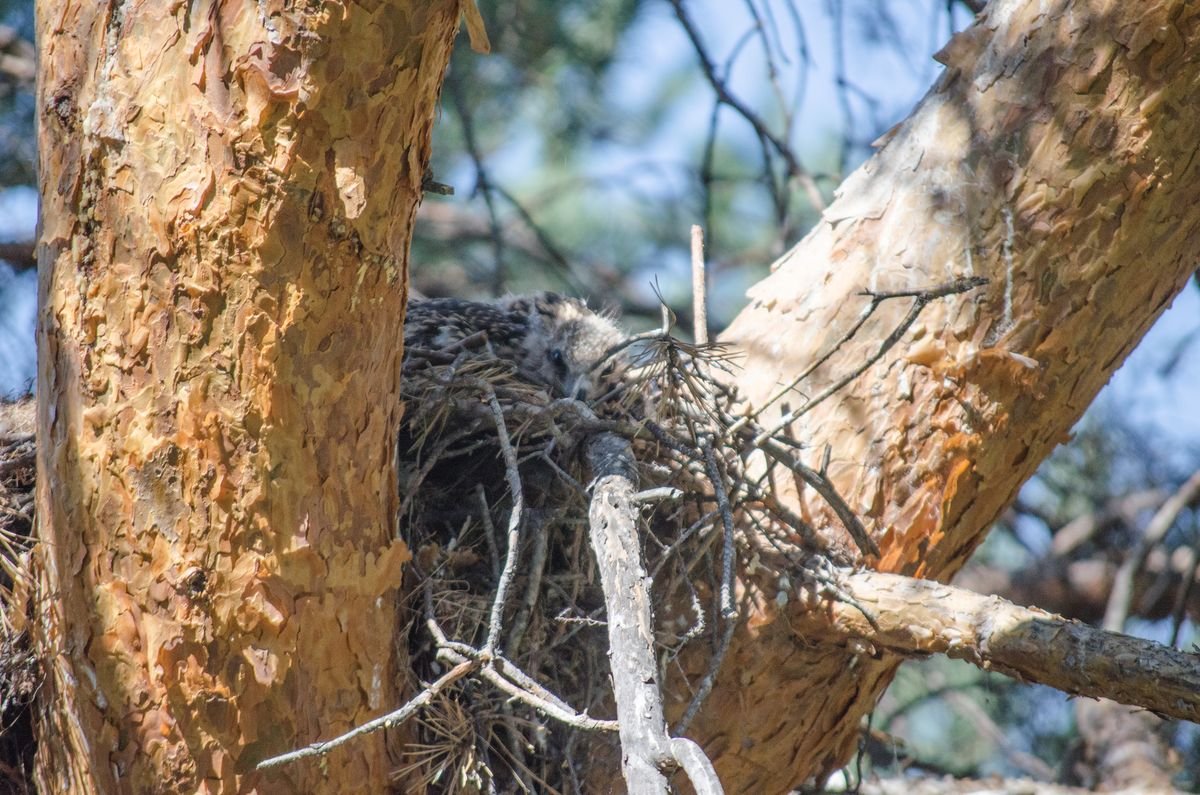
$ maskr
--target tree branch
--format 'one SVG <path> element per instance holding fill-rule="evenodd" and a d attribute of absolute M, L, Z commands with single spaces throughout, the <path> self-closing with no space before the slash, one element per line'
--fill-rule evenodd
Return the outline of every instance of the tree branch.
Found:
<path fill-rule="evenodd" d="M 413 715 L 421 708 L 429 704 L 437 694 L 478 667 L 478 663 L 468 660 L 457 665 L 406 703 L 401 708 L 359 726 L 350 731 L 328 741 L 317 742 L 293 751 L 263 760 L 257 764 L 256 769 L 261 771 L 285 765 L 301 759 L 324 756 L 334 749 L 358 737 L 386 728 L 392 728 L 402 723 Z"/>
<path fill-rule="evenodd" d="M 1158 510 L 1144 531 L 1136 546 L 1125 559 L 1117 572 L 1103 622 L 1105 628 L 1112 631 L 1121 631 L 1129 614 L 1136 576 L 1143 567 L 1152 549 L 1159 544 L 1183 511 L 1200 497 L 1200 471 L 1196 471 Z"/>
<path fill-rule="evenodd" d="M 1073 695 L 1109 699 L 1144 708 L 1160 715 L 1191 721 L 1200 720 L 1200 658 L 1154 642 L 1093 628 L 1035 608 L 1021 607 L 994 596 L 986 596 L 932 581 L 870 571 L 846 572 L 838 584 L 855 601 L 871 610 L 878 626 L 873 628 L 859 609 L 845 604 L 821 602 L 821 609 L 830 611 L 834 627 L 886 651 L 904 656 L 943 654 L 1022 680 L 1044 684 Z"/>
<path fill-rule="evenodd" d="M 693 46 L 705 74 L 720 101 L 729 106 L 749 123 L 759 137 L 773 148 L 785 162 L 789 174 L 799 181 L 813 207 L 818 211 L 825 210 L 825 201 L 814 179 L 800 163 L 790 146 L 769 130 L 766 124 L 757 114 L 730 91 L 725 81 L 718 73 L 714 61 L 701 40 L 698 29 L 684 7 L 682 0 L 669 0 L 681 25 Z"/>
<path fill-rule="evenodd" d="M 34 241 L 23 241 L 8 241 L 0 242 L 0 259 L 8 262 L 15 271 L 34 270 L 37 265 Z"/>
<path fill-rule="evenodd" d="M 638 506 L 634 498 L 636 471 L 629 442 L 612 434 L 597 434 L 586 444 L 587 459 L 595 478 L 589 515 L 591 541 L 601 575 L 607 611 L 611 669 L 617 709 L 625 782 L 631 795 L 668 793 L 668 781 L 663 771 L 683 767 L 697 793 L 715 795 L 723 791 L 709 760 L 693 741 L 668 737 L 654 647 L 653 623 L 648 578 L 643 564 L 637 531 Z"/>
<path fill-rule="evenodd" d="M 498 438 L 505 463 L 506 475 L 512 501 L 508 526 L 506 557 L 497 586 L 490 615 L 488 632 L 483 651 L 489 657 L 496 653 L 502 627 L 503 614 L 508 590 L 513 578 L 518 557 L 523 505 L 523 495 L 516 455 L 508 435 L 502 409 L 493 389 L 487 384 L 488 402 L 495 421 Z"/>

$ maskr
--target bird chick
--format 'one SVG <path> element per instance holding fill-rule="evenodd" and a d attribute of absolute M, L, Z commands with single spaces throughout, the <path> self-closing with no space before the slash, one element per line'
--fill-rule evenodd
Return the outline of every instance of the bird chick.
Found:
<path fill-rule="evenodd" d="M 452 298 L 410 300 L 405 323 L 405 347 L 439 350 L 476 335 L 486 336 L 486 344 L 482 349 L 512 363 L 520 379 L 547 388 L 553 396 L 585 400 L 597 398 L 599 384 L 612 372 L 613 364 L 604 362 L 605 353 L 623 340 L 625 336 L 611 319 L 590 310 L 583 301 L 551 292 L 542 292 L 526 295 L 509 296 L 494 302 L 478 302 Z"/>

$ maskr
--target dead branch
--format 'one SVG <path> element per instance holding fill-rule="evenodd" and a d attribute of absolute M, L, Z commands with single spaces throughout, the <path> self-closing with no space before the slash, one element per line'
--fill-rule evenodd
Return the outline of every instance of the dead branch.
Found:
<path fill-rule="evenodd" d="M 836 490 L 832 483 L 824 473 L 810 468 L 801 462 L 797 453 L 788 450 L 776 441 L 766 438 L 760 444 L 761 449 L 769 455 L 774 461 L 787 467 L 813 488 L 834 511 L 848 533 L 862 552 L 877 557 L 881 554 L 879 548 L 867 532 L 861 521 Z"/>
<path fill-rule="evenodd" d="M 727 621 L 718 646 L 700 683 L 687 709 L 674 728 L 675 733 L 684 733 L 695 718 L 716 683 L 717 676 L 730 647 L 737 624 L 733 621 Z"/>
<path fill-rule="evenodd" d="M 1050 552 L 1053 556 L 1063 557 L 1093 538 L 1100 530 L 1121 521 L 1133 526 L 1140 511 L 1161 506 L 1167 495 L 1161 489 L 1151 488 L 1112 498 L 1095 510 L 1084 513 L 1068 522 L 1057 529 L 1053 529 L 1054 523 L 1049 517 L 1037 516 L 1039 520 L 1052 529 L 1053 535 Z M 1028 512 L 1037 515 L 1033 508 L 1019 500 L 1013 508 L 1019 513 Z"/>
<path fill-rule="evenodd" d="M 487 638 L 484 648 L 485 655 L 491 657 L 497 650 L 507 593 L 515 571 L 522 519 L 523 494 L 516 455 L 509 438 L 502 409 L 494 389 L 487 384 L 488 403 L 495 421 L 497 434 L 504 459 L 506 475 L 512 500 L 509 519 L 506 557 L 496 589 L 489 622 Z"/>
<path fill-rule="evenodd" d="M 1097 703 L 1079 702 L 1076 706 L 1076 713 L 1087 754 L 1095 762 L 1088 767 L 1103 776 L 1102 781 L 1120 786 L 1151 786 L 1157 789 L 1170 785 L 1174 770 L 1167 748 L 1161 737 L 1162 720 L 1108 699 L 1101 699 Z M 1129 614 L 1135 591 L 1135 580 L 1144 568 L 1148 557 L 1178 520 L 1179 515 L 1200 496 L 1200 472 L 1196 472 L 1173 494 L 1163 502 L 1117 570 L 1101 627 L 1112 632 L 1122 632 Z"/>
<path fill-rule="evenodd" d="M 708 303 L 706 269 L 704 257 L 704 228 L 694 224 L 691 228 L 692 297 L 693 303 L 693 338 L 696 344 L 702 346 L 709 343 L 708 326 Z"/>
<path fill-rule="evenodd" d="M 1163 531 L 1173 526 L 1195 485 L 1195 477 L 1170 494 L 1160 489 L 1144 489 L 1111 498 L 1096 509 L 1064 521 L 1039 511 L 1035 506 L 1018 502 L 1015 513 L 1034 517 L 1053 533 L 1052 545 L 1045 553 L 1015 570 L 970 563 L 956 578 L 956 584 L 980 593 L 996 594 L 1016 603 L 1031 604 L 1089 623 L 1101 623 L 1118 604 L 1126 606 L 1118 612 L 1149 620 L 1169 618 L 1176 627 L 1187 616 L 1200 617 L 1200 595 L 1191 586 L 1197 577 L 1195 547 L 1160 543 Z M 1104 537 L 1095 538 L 1102 531 L 1136 534 L 1141 540 L 1116 561 Z M 1138 517 L 1149 510 L 1155 512 L 1148 524 Z M 1105 628 L 1119 629 L 1115 620 Z"/>
<path fill-rule="evenodd" d="M 455 79 L 447 79 L 447 85 L 459 116 L 466 149 L 475 167 L 476 179 L 475 193 L 482 195 L 487 212 L 489 223 L 489 239 L 493 248 L 492 293 L 497 296 L 503 294 L 506 277 L 505 252 L 505 238 L 493 194 L 492 181 L 476 138 L 473 118 L 459 81 Z"/>
<path fill-rule="evenodd" d="M 1104 628 L 1116 632 L 1121 631 L 1129 614 L 1136 576 L 1153 548 L 1159 544 L 1183 511 L 1200 497 L 1200 471 L 1196 471 L 1181 487 L 1178 491 L 1165 501 L 1148 524 L 1137 544 L 1121 565 L 1117 572 L 1103 622 Z"/>
<path fill-rule="evenodd" d="M 324 756 L 334 749 L 364 735 L 387 728 L 392 728 L 401 724 L 431 702 L 440 692 L 478 667 L 478 662 L 467 660 L 459 664 L 423 690 L 399 709 L 361 725 L 333 739 L 311 744 L 303 748 L 263 760 L 255 768 L 260 771 L 282 766 L 303 759 Z"/>
<path fill-rule="evenodd" d="M 895 346 L 903 335 L 916 321 L 925 307 L 935 300 L 969 291 L 988 284 L 988 279 L 981 277 L 966 277 L 930 289 L 881 292 L 863 292 L 872 299 L 868 309 L 851 330 L 832 350 L 837 350 L 856 333 L 865 319 L 882 301 L 894 298 L 909 297 L 914 299 L 912 306 L 905 317 L 880 344 L 874 353 L 795 410 L 786 412 L 775 423 L 756 437 L 756 444 L 775 435 L 830 397 L 839 392 L 860 376 Z M 789 389 L 784 391 L 771 398 L 772 402 Z"/>
<path fill-rule="evenodd" d="M 0 25 L 0 78 L 17 85 L 26 90 L 32 89 L 36 76 L 36 50 L 33 43 L 22 38 L 16 29 L 7 25 Z"/>
<path fill-rule="evenodd" d="M 725 478 L 718 465 L 710 437 L 700 441 L 706 469 L 718 503 L 724 531 L 722 554 L 720 593 L 720 606 L 722 618 L 732 622 L 737 616 L 734 594 L 734 570 L 736 561 L 735 526 L 733 515 L 724 484 Z"/>
<path fill-rule="evenodd" d="M 37 265 L 34 241 L 0 241 L 0 259 L 8 262 L 13 269 L 17 271 L 34 270 Z"/>
<path fill-rule="evenodd" d="M 958 585 L 979 593 L 995 594 L 1015 603 L 1032 604 L 1083 622 L 1100 624 L 1110 600 L 1119 566 L 1101 554 L 1073 560 L 1052 556 L 1034 562 L 1015 571 L 1009 571 L 997 566 L 969 565 L 955 580 Z M 1135 616 L 1148 620 L 1170 618 L 1175 614 L 1200 618 L 1200 594 L 1188 591 L 1189 583 L 1197 579 L 1197 563 L 1190 549 L 1178 549 L 1171 553 L 1160 547 L 1151 551 L 1132 582 L 1132 604 L 1136 607 Z"/>
<path fill-rule="evenodd" d="M 611 434 L 600 434 L 588 441 L 587 456 L 595 478 L 589 514 L 592 546 L 600 569 L 608 615 L 609 655 L 620 730 L 624 776 L 630 795 L 668 793 L 668 781 L 663 771 L 683 767 L 697 793 L 723 793 L 713 767 L 697 746 L 683 738 L 668 737 L 654 648 L 654 634 L 649 582 L 642 559 L 637 530 L 638 509 L 634 501 L 636 469 L 629 442 Z"/>
<path fill-rule="evenodd" d="M 839 603 L 821 602 L 821 610 L 830 610 L 833 625 L 845 634 L 871 643 L 876 649 L 906 656 L 942 654 L 1026 681 L 1048 685 L 1068 694 L 1110 699 L 1149 710 L 1160 715 L 1196 722 L 1200 715 L 1200 658 L 1161 644 L 1095 628 L 1034 608 L 1021 607 L 994 596 L 985 596 L 940 583 L 871 571 L 844 572 L 839 581 L 841 588 L 873 613 L 878 627 L 874 629 L 859 610 Z"/>
<path fill-rule="evenodd" d="M 508 661 L 499 662 L 496 658 L 487 659 L 483 653 L 465 644 L 458 644 L 447 640 L 439 630 L 434 633 L 441 638 L 442 645 L 439 651 L 439 657 L 459 666 L 467 662 L 478 662 L 481 666 L 479 672 L 481 677 L 512 698 L 522 702 L 531 707 L 568 726 L 589 731 L 617 731 L 617 722 L 592 718 L 573 709 L 559 698 L 539 685 Z"/>

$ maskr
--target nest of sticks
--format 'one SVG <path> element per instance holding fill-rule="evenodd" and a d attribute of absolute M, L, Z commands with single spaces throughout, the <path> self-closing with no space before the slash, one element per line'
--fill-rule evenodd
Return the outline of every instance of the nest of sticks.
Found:
<path fill-rule="evenodd" d="M 712 686 L 737 622 L 733 580 L 740 560 L 769 558 L 776 574 L 823 579 L 832 560 L 845 564 L 854 553 L 829 548 L 816 531 L 774 499 L 767 459 L 781 462 L 840 502 L 821 472 L 799 464 L 796 443 L 741 413 L 730 375 L 737 366 L 721 345 L 693 346 L 660 331 L 633 339 L 623 367 L 597 401 L 551 400 L 545 392 L 516 380 L 505 362 L 470 355 L 406 350 L 403 391 L 406 408 L 400 444 L 401 532 L 415 554 L 405 589 L 410 693 L 431 692 L 431 702 L 415 716 L 417 740 L 397 763 L 397 782 L 438 792 L 583 791 L 580 775 L 597 743 L 584 734 L 597 731 L 616 747 L 613 695 L 610 689 L 605 600 L 589 538 L 590 478 L 583 449 L 598 434 L 616 434 L 630 442 L 641 511 L 641 546 L 655 605 L 667 606 L 656 615 L 655 639 L 660 677 L 687 646 L 708 650 L 708 672 L 689 686 L 694 696 L 671 733 L 683 732 Z M 439 687 L 455 666 L 492 661 L 488 676 L 465 676 Z M 855 517 L 851 534 L 869 541 Z"/>
<path fill-rule="evenodd" d="M 7 792 L 29 792 L 27 773 L 32 763 L 33 746 L 30 706 L 40 682 L 40 669 L 29 639 L 31 579 L 30 552 L 32 545 L 36 464 L 34 402 L 32 398 L 14 402 L 0 402 L 0 790 Z"/>

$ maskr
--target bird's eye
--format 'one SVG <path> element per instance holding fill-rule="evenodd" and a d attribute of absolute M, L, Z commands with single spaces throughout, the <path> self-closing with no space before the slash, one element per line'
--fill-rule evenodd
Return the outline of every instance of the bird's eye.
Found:
<path fill-rule="evenodd" d="M 563 353 L 560 349 L 553 349 L 550 353 L 550 362 L 560 376 L 564 376 L 567 372 L 567 367 L 565 357 Z"/>

